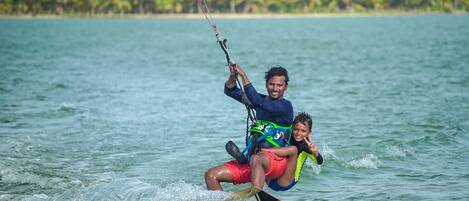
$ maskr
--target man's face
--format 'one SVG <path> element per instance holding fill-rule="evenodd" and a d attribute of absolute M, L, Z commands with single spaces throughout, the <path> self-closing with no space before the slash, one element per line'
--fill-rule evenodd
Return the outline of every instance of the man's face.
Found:
<path fill-rule="evenodd" d="M 303 140 L 304 138 L 309 137 L 309 136 L 311 132 L 308 125 L 300 122 L 298 122 L 294 125 L 293 130 L 293 136 L 295 140 L 295 141 L 299 142 Z"/>
<path fill-rule="evenodd" d="M 287 90 L 288 86 L 285 81 L 285 76 L 273 76 L 267 81 L 266 86 L 268 94 L 270 98 L 271 99 L 275 99 L 282 98 L 285 91 Z"/>

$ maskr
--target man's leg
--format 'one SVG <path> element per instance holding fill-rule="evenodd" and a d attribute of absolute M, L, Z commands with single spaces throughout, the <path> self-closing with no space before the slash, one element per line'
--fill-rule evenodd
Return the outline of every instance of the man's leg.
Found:
<path fill-rule="evenodd" d="M 206 171 L 205 176 L 205 180 L 207 187 L 208 190 L 224 191 L 220 184 L 220 182 L 232 182 L 233 180 L 232 174 L 228 168 L 225 164 L 222 164 L 215 167 L 213 167 Z"/>

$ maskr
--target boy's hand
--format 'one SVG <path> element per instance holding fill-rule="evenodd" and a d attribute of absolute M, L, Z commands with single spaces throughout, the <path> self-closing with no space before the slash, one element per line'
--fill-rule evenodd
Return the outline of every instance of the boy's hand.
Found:
<path fill-rule="evenodd" d="M 306 136 L 305 141 L 307 144 L 310 151 L 316 156 L 319 154 L 317 145 L 307 137 Z"/>

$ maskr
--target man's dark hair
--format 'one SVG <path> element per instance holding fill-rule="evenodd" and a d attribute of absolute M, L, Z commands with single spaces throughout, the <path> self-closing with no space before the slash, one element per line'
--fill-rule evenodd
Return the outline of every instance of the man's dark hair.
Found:
<path fill-rule="evenodd" d="M 311 116 L 305 112 L 301 112 L 299 113 L 298 113 L 293 122 L 293 126 L 294 125 L 299 122 L 306 125 L 306 123 L 309 127 L 309 131 L 311 131 L 312 127 L 312 122 L 313 124 Z"/>
<path fill-rule="evenodd" d="M 289 79 L 287 70 L 281 66 L 275 66 L 270 69 L 270 70 L 265 73 L 265 79 L 267 84 L 268 80 L 274 76 L 284 76 L 285 78 L 285 82 L 287 86 L 288 84 Z"/>

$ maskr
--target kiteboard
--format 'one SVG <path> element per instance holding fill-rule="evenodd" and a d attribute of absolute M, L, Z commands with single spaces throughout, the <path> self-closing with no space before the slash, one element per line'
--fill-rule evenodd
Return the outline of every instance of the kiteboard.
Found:
<path fill-rule="evenodd" d="M 281 201 L 281 200 L 271 195 L 264 191 L 261 191 L 256 194 L 255 195 L 256 200 L 259 201 Z"/>
<path fill-rule="evenodd" d="M 227 201 L 279 201 L 281 200 L 277 198 L 262 190 L 250 187 L 236 192 L 226 199 L 224 200 Z"/>

